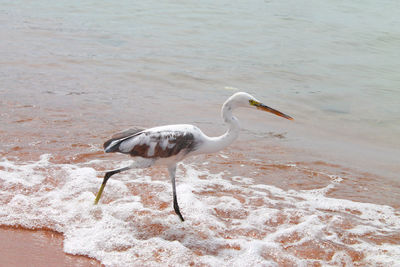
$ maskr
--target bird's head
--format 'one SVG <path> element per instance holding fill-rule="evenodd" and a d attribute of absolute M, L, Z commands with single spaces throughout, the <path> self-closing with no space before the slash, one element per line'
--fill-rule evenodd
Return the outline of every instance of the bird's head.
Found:
<path fill-rule="evenodd" d="M 233 95 L 225 102 L 230 104 L 232 108 L 241 107 L 252 108 L 256 108 L 260 110 L 266 111 L 282 117 L 291 120 L 293 120 L 293 118 L 279 111 L 265 105 L 256 99 L 256 98 L 249 94 L 244 92 L 238 92 Z"/>

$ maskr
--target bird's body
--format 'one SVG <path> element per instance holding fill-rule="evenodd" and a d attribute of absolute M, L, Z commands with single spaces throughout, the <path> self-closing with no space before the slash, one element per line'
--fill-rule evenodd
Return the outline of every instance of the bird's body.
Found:
<path fill-rule="evenodd" d="M 204 142 L 205 135 L 196 127 L 192 125 L 185 125 L 170 125 L 151 128 L 147 129 L 131 134 L 127 131 L 128 135 L 119 134 L 117 138 L 113 138 L 107 141 L 104 145 L 105 152 L 118 152 L 130 155 L 136 157 L 156 159 L 154 160 L 167 159 L 172 157 L 181 158 L 194 151 Z"/>
<path fill-rule="evenodd" d="M 163 165 L 167 166 L 170 174 L 173 188 L 174 208 L 176 212 L 182 221 L 184 220 L 180 212 L 179 207 L 177 202 L 175 180 L 176 164 L 185 158 L 192 155 L 217 152 L 232 143 L 238 136 L 240 127 L 237 118 L 232 115 L 233 108 L 242 107 L 255 107 L 270 112 L 288 119 L 292 119 L 291 117 L 262 104 L 249 94 L 245 93 L 236 93 L 225 102 L 222 108 L 222 116 L 224 121 L 229 127 L 227 131 L 224 135 L 217 137 L 209 137 L 203 133 L 200 129 L 195 126 L 186 124 L 170 125 L 151 128 L 147 129 L 136 127 L 116 134 L 109 140 L 104 143 L 104 149 L 106 153 L 117 152 L 130 155 L 136 159 L 131 166 L 107 172 L 104 178 L 103 183 L 96 197 L 95 204 L 98 202 L 108 179 L 115 174 L 133 168 L 144 168 L 159 165 Z"/>

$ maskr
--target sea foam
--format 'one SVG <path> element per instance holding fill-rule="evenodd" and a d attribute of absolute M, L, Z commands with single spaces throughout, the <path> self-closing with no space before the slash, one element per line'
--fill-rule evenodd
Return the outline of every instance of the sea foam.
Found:
<path fill-rule="evenodd" d="M 43 155 L 38 162 L 16 162 L 3 158 L 0 162 L 0 224 L 36 229 L 47 228 L 64 234 L 64 251 L 73 254 L 86 255 L 97 259 L 107 266 L 184 266 L 196 264 L 230 266 L 265 266 L 288 265 L 305 266 L 316 263 L 327 265 L 354 264 L 365 265 L 394 264 L 400 262 L 400 247 L 394 242 L 375 241 L 381 237 L 399 236 L 400 228 L 400 214 L 390 206 L 356 202 L 349 200 L 326 197 L 326 193 L 343 180 L 339 177 L 332 175 L 331 183 L 322 188 L 311 190 L 287 190 L 264 184 L 255 184 L 251 177 L 233 176 L 227 170 L 223 173 L 213 173 L 207 169 L 208 165 L 179 164 L 177 175 L 177 194 L 185 222 L 181 222 L 172 209 L 172 188 L 166 172 L 159 171 L 157 179 L 148 170 L 133 170 L 119 175 L 109 181 L 99 204 L 93 205 L 95 195 L 101 183 L 102 172 L 95 171 L 104 167 L 114 168 L 111 161 L 96 161 L 74 165 L 51 163 L 51 155 Z M 130 163 L 122 162 L 121 167 Z"/>

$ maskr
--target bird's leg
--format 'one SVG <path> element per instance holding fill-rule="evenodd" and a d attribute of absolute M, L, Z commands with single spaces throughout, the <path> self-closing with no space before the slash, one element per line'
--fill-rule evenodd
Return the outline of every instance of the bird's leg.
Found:
<path fill-rule="evenodd" d="M 96 205 L 98 202 L 101 196 L 105 186 L 109 178 L 113 175 L 129 169 L 132 167 L 125 167 L 123 168 L 114 170 L 106 172 L 104 177 L 103 180 L 102 184 L 96 196 L 96 198 L 94 204 Z"/>
<path fill-rule="evenodd" d="M 176 169 L 176 165 L 173 165 L 168 168 L 172 184 L 173 194 L 173 201 L 175 213 L 178 215 L 182 222 L 184 221 L 184 219 L 181 214 L 177 200 L 176 188 L 175 179 Z"/>
<path fill-rule="evenodd" d="M 96 205 L 98 202 L 100 198 L 106 184 L 108 180 L 112 175 L 134 168 L 147 168 L 153 165 L 154 161 L 154 159 L 142 159 L 134 162 L 130 166 L 114 170 L 106 172 L 105 176 L 104 177 L 103 182 L 96 196 L 96 198 L 94 204 Z"/>

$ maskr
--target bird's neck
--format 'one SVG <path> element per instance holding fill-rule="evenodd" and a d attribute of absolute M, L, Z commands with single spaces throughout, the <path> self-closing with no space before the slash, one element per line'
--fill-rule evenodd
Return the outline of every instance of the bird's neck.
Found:
<path fill-rule="evenodd" d="M 232 114 L 233 107 L 229 103 L 225 103 L 223 106 L 221 111 L 224 122 L 228 125 L 228 129 L 223 135 L 216 137 L 210 137 L 209 141 L 209 145 L 207 147 L 207 153 L 213 153 L 219 151 L 223 149 L 229 145 L 238 137 L 240 128 L 238 119 L 234 116 Z"/>

